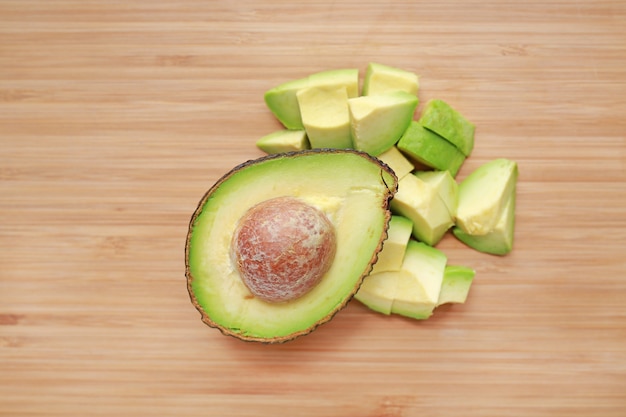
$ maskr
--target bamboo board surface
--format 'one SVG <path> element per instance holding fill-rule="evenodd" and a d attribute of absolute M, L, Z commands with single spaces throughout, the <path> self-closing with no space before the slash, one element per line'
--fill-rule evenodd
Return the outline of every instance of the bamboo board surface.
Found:
<path fill-rule="evenodd" d="M 272 2 L 234 1 L 73 1 L 1 0 L 0 5 L 0 416 L 272 416 L 626 416 L 626 172 L 626 3 L 618 1 Z M 276 84 L 330 68 L 358 68 L 362 73 L 371 60 L 411 70 L 420 74 L 420 101 L 440 97 L 476 124 L 476 147 L 458 175 L 462 178 L 485 161 L 502 156 L 518 161 L 520 171 L 515 248 L 506 258 L 478 254 L 448 235 L 439 246 L 453 263 L 473 266 L 478 273 L 466 304 L 439 308 L 430 320 L 422 322 L 374 314 L 355 301 L 316 332 L 287 344 L 270 346 L 240 342 L 202 324 L 188 297 L 184 274 L 184 243 L 189 219 L 203 193 L 223 174 L 241 162 L 261 156 L 254 140 L 280 127 L 263 103 L 263 93 Z"/>

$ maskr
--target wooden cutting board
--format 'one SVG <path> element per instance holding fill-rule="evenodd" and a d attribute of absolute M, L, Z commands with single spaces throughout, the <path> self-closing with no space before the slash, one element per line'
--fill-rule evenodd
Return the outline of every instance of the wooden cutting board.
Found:
<path fill-rule="evenodd" d="M 626 416 L 626 174 L 626 3 L 618 1 L 385 2 L 123 1 L 70 1 L 4 0 L 0 2 L 0 416 L 499 416 Z M 453 263 L 471 266 L 478 271 L 467 304 L 439 308 L 431 319 L 422 322 L 374 314 L 355 301 L 315 333 L 286 344 L 271 346 L 240 342 L 202 324 L 188 297 L 184 273 L 184 246 L 189 218 L 204 192 L 223 174 L 241 162 L 261 156 L 255 139 L 280 127 L 263 103 L 263 92 L 279 83 L 330 68 L 357 68 L 362 72 L 373 60 L 419 73 L 421 107 L 431 97 L 445 100 L 476 124 L 476 148 L 459 173 L 459 180 L 490 158 L 505 157 L 518 161 L 520 171 L 515 248 L 505 258 L 478 254 L 448 235 L 439 246 Z"/>

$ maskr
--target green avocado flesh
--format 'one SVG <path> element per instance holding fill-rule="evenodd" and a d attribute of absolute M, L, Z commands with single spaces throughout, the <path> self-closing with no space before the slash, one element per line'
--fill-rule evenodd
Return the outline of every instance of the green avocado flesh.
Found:
<path fill-rule="evenodd" d="M 475 275 L 475 270 L 469 267 L 458 265 L 446 265 L 444 273 L 443 280 L 437 306 L 445 304 L 454 304 L 465 303 Z"/>
<path fill-rule="evenodd" d="M 482 235 L 473 235 L 465 232 L 464 230 L 457 226 L 452 229 L 453 235 L 468 246 L 478 251 L 495 255 L 505 255 L 511 252 L 513 247 L 515 222 L 515 205 L 516 195 L 514 189 L 504 206 L 503 211 L 493 229 L 486 234 Z"/>
<path fill-rule="evenodd" d="M 365 153 L 352 150 L 318 149 L 271 155 L 239 165 L 223 177 L 204 195 L 191 219 L 187 240 L 186 259 L 188 289 L 193 303 L 200 312 L 205 323 L 239 339 L 272 343 L 287 341 L 308 333 L 334 316 L 351 298 L 357 290 L 362 280 L 370 271 L 385 238 L 391 214 L 388 208 L 389 201 L 397 190 L 397 178 L 390 168 Z M 261 202 L 280 196 L 295 197 L 322 211 L 334 226 L 336 240 L 336 249 L 334 261 L 319 283 L 303 296 L 291 301 L 280 303 L 267 302 L 253 296 L 243 282 L 230 255 L 231 238 L 240 218 L 252 207 Z"/>
<path fill-rule="evenodd" d="M 474 142 L 475 126 L 459 113 L 455 110 L 447 103 L 441 100 L 430 100 L 426 105 L 419 120 L 420 124 L 426 128 L 436 133 L 453 144 L 466 156 L 470 155 L 474 146 Z"/>
<path fill-rule="evenodd" d="M 418 122 L 413 120 L 403 134 L 397 144 L 397 148 L 411 159 L 415 161 L 437 170 L 448 170 L 454 178 L 460 169 L 466 158 L 464 154 L 451 143 L 436 133 L 427 129 Z"/>

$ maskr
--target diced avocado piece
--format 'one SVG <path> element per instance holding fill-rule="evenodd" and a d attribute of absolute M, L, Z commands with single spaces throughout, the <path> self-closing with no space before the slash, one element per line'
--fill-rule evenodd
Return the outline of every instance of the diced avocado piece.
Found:
<path fill-rule="evenodd" d="M 396 146 L 393 146 L 389 149 L 376 157 L 389 166 L 396 174 L 399 180 L 406 175 L 414 171 L 415 168 L 411 161 L 408 159 L 400 152 Z"/>
<path fill-rule="evenodd" d="M 397 271 L 390 271 L 373 274 L 365 278 L 361 287 L 354 297 L 372 310 L 386 314 L 397 314 L 416 319 L 426 319 L 431 316 L 440 296 L 447 257 L 444 253 L 423 243 L 410 239 L 407 246 L 401 269 Z"/>
<path fill-rule="evenodd" d="M 277 119 L 282 123 L 285 128 L 293 130 L 304 130 L 303 126 L 296 94 L 301 89 L 308 87 L 308 78 L 295 80 L 286 82 L 275 87 L 267 91 L 263 97 L 267 106 Z"/>
<path fill-rule="evenodd" d="M 391 203 L 391 208 L 393 213 L 407 217 L 413 222 L 413 236 L 420 241 L 432 246 L 437 244 L 454 223 L 448 209 L 443 201 L 438 194 L 437 189 L 419 178 L 414 174 L 410 174 L 399 180 L 399 189 Z"/>
<path fill-rule="evenodd" d="M 310 145 L 308 139 L 304 130 L 291 130 L 283 129 L 271 133 L 260 138 L 256 143 L 257 147 L 268 154 L 272 154 L 286 152 L 298 151 L 310 149 Z"/>
<path fill-rule="evenodd" d="M 391 313 L 419 320 L 423 320 L 427 319 L 432 315 L 433 311 L 436 306 L 433 302 L 429 300 L 424 288 L 421 283 L 415 276 L 404 270 L 395 272 L 396 290 L 395 296 L 391 308 Z"/>
<path fill-rule="evenodd" d="M 392 306 L 391 312 L 416 319 L 425 319 L 431 316 L 440 295 L 447 258 L 443 252 L 426 244 L 412 240 L 408 244 L 401 272 L 406 272 L 406 274 L 400 274 L 396 288 L 396 292 Z"/>
<path fill-rule="evenodd" d="M 469 156 L 473 149 L 474 145 L 474 140 L 475 126 L 462 115 L 443 100 L 433 99 L 426 103 L 419 121 L 422 126 L 436 133 L 456 146 L 465 156 Z"/>
<path fill-rule="evenodd" d="M 318 149 L 270 155 L 240 164 L 219 179 L 202 198 L 190 220 L 185 250 L 187 284 L 192 303 L 198 310 L 204 323 L 229 335 L 243 340 L 270 343 L 284 342 L 309 333 L 330 319 L 347 304 L 370 271 L 378 253 L 382 247 L 391 214 L 387 205 L 397 189 L 396 175 L 377 159 L 365 153 L 353 150 Z M 244 282 L 232 254 L 233 234 L 243 216 L 249 213 L 250 209 L 270 200 L 288 196 L 322 212 L 332 225 L 336 242 L 333 261 L 316 286 L 297 299 L 278 303 L 265 301 L 253 295 Z"/>
<path fill-rule="evenodd" d="M 397 275 L 402 273 L 399 271 L 383 271 L 385 272 L 372 273 L 366 277 L 364 279 L 354 298 L 372 310 L 387 315 L 391 314 L 392 305 L 396 294 Z"/>
<path fill-rule="evenodd" d="M 447 256 L 440 250 L 424 243 L 412 240 L 408 243 L 404 259 L 402 269 L 413 274 L 413 275 L 423 286 L 428 300 L 434 304 L 438 301 L 443 279 L 444 270 L 447 263 Z"/>
<path fill-rule="evenodd" d="M 415 95 L 401 91 L 353 98 L 348 100 L 351 122 L 351 131 L 354 149 L 364 151 L 374 156 L 378 156 L 395 145 L 411 122 L 418 104 L 418 99 Z"/>
<path fill-rule="evenodd" d="M 498 158 L 485 163 L 476 169 L 459 183 L 459 200 L 457 210 L 456 225 L 467 234 L 475 236 L 485 235 L 493 231 L 502 219 L 502 213 L 511 196 L 515 191 L 518 174 L 517 162 L 504 158 Z M 514 199 L 512 209 L 514 216 Z"/>
<path fill-rule="evenodd" d="M 406 217 L 396 215 L 392 215 L 387 232 L 388 236 L 383 244 L 383 248 L 378 255 L 378 259 L 373 268 L 372 273 L 388 271 L 396 271 L 401 268 L 407 245 L 411 237 L 412 231 L 412 222 Z"/>
<path fill-rule="evenodd" d="M 407 129 L 397 143 L 397 148 L 410 159 L 418 162 L 431 168 L 442 171 L 447 170 L 455 177 L 466 158 L 464 154 L 451 143 L 435 133 L 425 128 L 416 121 L 412 121 Z"/>
<path fill-rule="evenodd" d="M 393 91 L 403 91 L 417 96 L 419 85 L 419 80 L 417 74 L 406 70 L 378 63 L 370 63 L 367 67 L 363 82 L 362 95 L 384 94 Z"/>
<path fill-rule="evenodd" d="M 304 130 L 297 98 L 297 92 L 301 90 L 312 86 L 345 87 L 349 98 L 358 96 L 358 69 L 337 69 L 314 73 L 304 78 L 286 82 L 279 85 L 267 91 L 264 96 L 265 102 L 267 106 L 275 116 L 287 129 L 296 130 Z"/>
<path fill-rule="evenodd" d="M 452 229 L 453 235 L 468 246 L 481 252 L 496 255 L 505 255 L 511 252 L 513 247 L 515 223 L 515 209 L 516 193 L 513 191 L 504 207 L 503 211 L 493 230 L 483 235 L 474 236 L 463 231 L 460 227 L 456 226 Z"/>
<path fill-rule="evenodd" d="M 475 275 L 475 270 L 466 266 L 454 265 L 446 265 L 440 294 L 437 306 L 449 303 L 465 303 L 466 300 Z"/>
<path fill-rule="evenodd" d="M 349 68 L 347 69 L 336 69 L 323 71 L 312 74 L 308 77 L 309 82 L 309 86 L 343 87 L 345 87 L 349 99 L 359 95 L 359 69 Z"/>
<path fill-rule="evenodd" d="M 455 219 L 458 205 L 458 184 L 449 171 L 419 171 L 415 173 L 418 178 L 426 182 L 437 190 L 438 195 L 442 200 L 447 208 L 453 220 Z"/>
<path fill-rule="evenodd" d="M 348 96 L 345 86 L 316 86 L 302 89 L 297 92 L 297 97 L 303 123 L 311 148 L 333 148 L 338 149 L 353 148 L 351 133 L 350 116 L 348 106 Z"/>

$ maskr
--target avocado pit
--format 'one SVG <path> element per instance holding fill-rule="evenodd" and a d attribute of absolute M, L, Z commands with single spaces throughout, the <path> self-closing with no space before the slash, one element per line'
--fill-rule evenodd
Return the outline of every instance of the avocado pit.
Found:
<path fill-rule="evenodd" d="M 333 262 L 336 249 L 336 238 L 333 224 L 322 211 L 297 198 L 284 196 L 273 198 L 262 202 L 250 208 L 239 221 L 231 242 L 231 257 L 244 283 L 253 295 L 265 301 L 275 303 L 286 302 L 299 298 L 311 290 L 328 270 Z"/>

